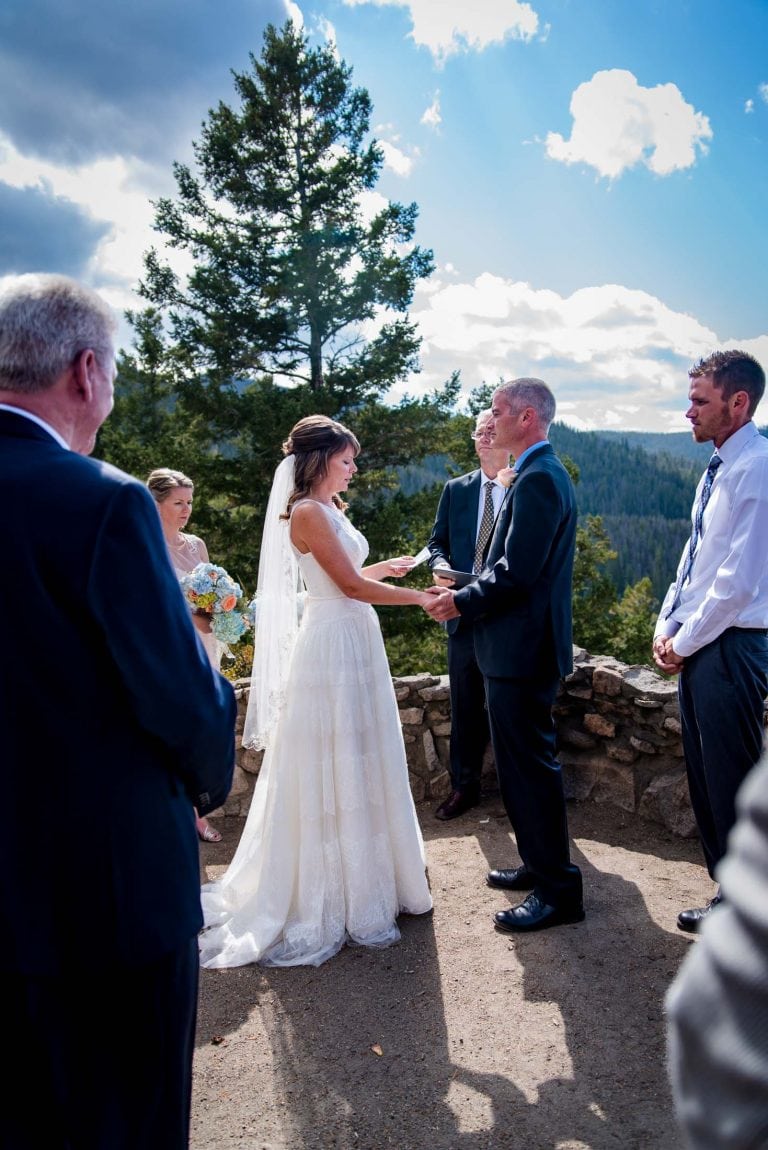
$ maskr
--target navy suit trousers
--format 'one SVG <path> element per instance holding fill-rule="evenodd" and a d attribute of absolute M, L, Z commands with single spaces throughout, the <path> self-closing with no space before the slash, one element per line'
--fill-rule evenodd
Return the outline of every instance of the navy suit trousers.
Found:
<path fill-rule="evenodd" d="M 536 892 L 547 904 L 560 907 L 582 904 L 582 882 L 579 868 L 571 864 L 566 810 L 560 765 L 555 758 L 555 725 L 551 714 L 559 680 L 486 677 L 486 685 L 492 740 L 502 798 L 513 829 L 521 859 L 534 878 Z"/>
<path fill-rule="evenodd" d="M 464 624 L 458 627 L 448 638 L 448 665 L 451 707 L 450 763 L 453 789 L 458 790 L 479 790 L 484 756 L 490 737 L 483 676 L 476 661 L 472 626 Z"/>
<path fill-rule="evenodd" d="M 57 977 L 4 973 L 4 1020 L 14 1048 L 5 1075 L 5 1103 L 0 1126 L 0 1150 L 164 1150 L 187 1150 L 199 971 L 199 956 L 197 935 L 159 960 L 138 967 L 99 965 L 98 935 L 89 935 L 84 917 L 83 952 L 70 970 Z M 45 1100 L 44 1107 L 29 1101 L 29 1091 Z"/>

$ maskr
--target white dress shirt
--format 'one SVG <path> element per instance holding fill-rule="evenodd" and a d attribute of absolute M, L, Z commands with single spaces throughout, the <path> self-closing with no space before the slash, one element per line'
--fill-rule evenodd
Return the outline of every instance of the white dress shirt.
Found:
<path fill-rule="evenodd" d="M 730 627 L 768 628 L 768 443 L 751 420 L 726 440 L 718 450 L 722 463 L 715 475 L 710 498 L 703 515 L 702 530 L 695 552 L 689 580 L 682 589 L 679 603 L 671 617 L 665 618 L 675 596 L 676 582 L 670 585 L 661 608 L 654 636 L 673 636 L 676 655 L 687 657 L 714 640 Z M 686 542 L 678 567 L 678 577 L 685 564 L 688 547 Z M 696 510 L 704 480 L 703 475 L 697 489 L 692 515 Z"/>

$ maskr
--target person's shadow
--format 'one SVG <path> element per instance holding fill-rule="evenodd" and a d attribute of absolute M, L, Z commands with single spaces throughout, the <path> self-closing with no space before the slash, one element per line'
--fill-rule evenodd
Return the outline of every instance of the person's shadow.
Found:
<path fill-rule="evenodd" d="M 239 1131 L 246 1146 L 313 1150 L 320 1147 L 461 1150 L 604 1150 L 676 1150 L 680 1145 L 666 1079 L 662 1000 L 688 941 L 662 930 L 650 918 L 639 889 L 616 873 L 597 872 L 582 850 L 573 855 L 584 871 L 588 916 L 586 922 L 522 937 L 498 934 L 491 927 L 492 912 L 506 904 L 506 893 L 485 888 L 483 867 L 515 862 L 483 856 L 497 851 L 508 830 L 495 812 L 495 840 L 464 832 L 462 874 L 447 874 L 441 863 L 441 844 L 460 829 L 433 826 L 429 809 L 421 809 L 435 900 L 435 916 L 401 917 L 402 942 L 384 951 L 349 947 L 319 968 L 202 970 L 192 1150 L 212 1145 L 210 1131 Z M 456 883 L 472 883 L 471 891 L 456 895 Z M 226 839 L 236 843 L 235 827 Z"/>

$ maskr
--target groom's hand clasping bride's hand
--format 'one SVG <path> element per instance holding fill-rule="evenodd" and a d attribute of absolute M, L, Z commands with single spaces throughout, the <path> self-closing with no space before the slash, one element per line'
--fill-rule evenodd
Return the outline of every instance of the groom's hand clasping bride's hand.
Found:
<path fill-rule="evenodd" d="M 460 613 L 454 605 L 454 592 L 448 588 L 434 586 L 426 589 L 431 598 L 429 604 L 424 609 L 436 621 L 441 622 L 460 617 Z"/>

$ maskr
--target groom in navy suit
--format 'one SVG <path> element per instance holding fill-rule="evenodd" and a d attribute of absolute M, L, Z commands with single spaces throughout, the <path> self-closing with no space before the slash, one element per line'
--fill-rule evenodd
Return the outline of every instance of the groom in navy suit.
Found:
<path fill-rule="evenodd" d="M 20 276 L 0 290 L 0 555 L 4 592 L 0 678 L 0 765 L 3 800 L 0 840 L 0 963 L 4 993 L 4 1022 L 10 1043 L 0 1130 L 0 1148 L 27 1150 L 91 1147 L 118 1150 L 183 1150 L 187 1148 L 199 963 L 196 936 L 202 925 L 194 806 L 203 814 L 226 799 L 233 771 L 235 708 L 232 686 L 210 668 L 170 565 L 155 504 L 143 484 L 110 466 L 87 458 L 113 400 L 115 318 L 99 296 L 62 276 Z"/>
<path fill-rule="evenodd" d="M 493 394 L 491 430 L 495 445 L 514 455 L 516 476 L 498 516 L 481 575 L 459 591 L 438 591 L 429 613 L 440 622 L 460 617 L 473 623 L 476 658 L 484 676 L 493 747 L 502 797 L 515 835 L 522 866 L 490 872 L 487 880 L 493 887 L 530 892 L 519 905 L 495 915 L 496 928 L 512 932 L 533 931 L 584 919 L 581 872 L 570 860 L 566 811 L 560 767 L 555 757 L 555 728 L 551 712 L 560 678 L 572 671 L 572 583 L 577 513 L 572 482 L 546 437 L 555 414 L 555 399 L 547 385 L 538 379 L 519 379 L 503 385 Z"/>

